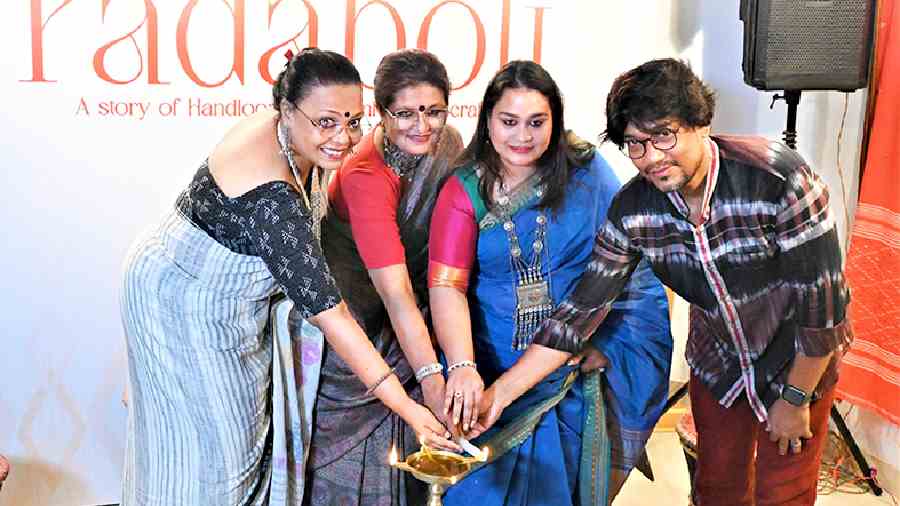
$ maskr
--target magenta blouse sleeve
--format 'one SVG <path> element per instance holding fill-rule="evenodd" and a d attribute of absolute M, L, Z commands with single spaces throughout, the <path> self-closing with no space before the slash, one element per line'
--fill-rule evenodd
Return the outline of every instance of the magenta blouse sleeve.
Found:
<path fill-rule="evenodd" d="M 475 258 L 478 230 L 474 208 L 468 194 L 457 177 L 451 177 L 442 189 L 436 203 L 432 218 L 429 241 L 429 268 L 428 287 L 447 286 L 455 288 L 465 293 L 467 289 L 470 272 Z"/>

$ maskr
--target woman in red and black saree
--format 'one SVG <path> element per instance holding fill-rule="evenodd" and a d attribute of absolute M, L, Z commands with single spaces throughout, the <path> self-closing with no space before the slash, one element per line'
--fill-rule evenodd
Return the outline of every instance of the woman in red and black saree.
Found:
<path fill-rule="evenodd" d="M 444 397 L 444 381 L 423 311 L 427 311 L 427 230 L 438 189 L 463 145 L 458 133 L 445 125 L 450 84 L 444 67 L 434 55 L 420 50 L 405 50 L 386 55 L 375 72 L 375 101 L 383 121 L 360 141 L 356 153 L 344 163 L 329 187 L 330 212 L 323 227 L 325 254 L 333 275 L 354 317 L 413 398 L 423 400 L 441 419 Z M 415 432 L 370 394 L 341 357 L 326 348 L 314 414 L 312 443 L 308 466 L 307 504 L 317 505 L 397 505 L 425 503 L 426 491 L 421 483 L 389 466 L 386 459 L 392 446 L 405 455 L 419 448 Z M 440 446 L 437 439 L 425 443 Z M 444 449 L 458 450 L 455 444 Z"/>
<path fill-rule="evenodd" d="M 464 429 L 486 430 L 475 443 L 489 448 L 490 460 L 447 491 L 445 505 L 463 505 L 476 496 L 480 505 L 606 505 L 644 453 L 644 447 L 666 398 L 672 344 L 664 289 L 646 265 L 639 266 L 630 286 L 616 303 L 611 315 L 583 350 L 561 350 L 533 339 L 534 331 L 572 289 L 587 265 L 596 230 L 604 223 L 608 206 L 621 183 L 595 147 L 564 131 L 562 98 L 553 78 L 535 62 L 516 61 L 501 69 L 488 86 L 476 132 L 463 157 L 464 163 L 442 188 L 432 219 L 429 276 L 431 304 L 437 337 L 451 364 L 447 390 Z M 457 371 L 476 371 L 489 386 L 481 396 L 451 391 Z M 577 352 L 586 356 L 584 367 L 577 367 Z M 473 360 L 475 367 L 453 367 Z M 596 369 L 605 362 L 605 373 Z"/>

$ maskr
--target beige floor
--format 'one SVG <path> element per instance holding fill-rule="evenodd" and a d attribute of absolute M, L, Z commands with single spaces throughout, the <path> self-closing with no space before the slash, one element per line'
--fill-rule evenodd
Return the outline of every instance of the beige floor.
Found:
<path fill-rule="evenodd" d="M 648 445 L 648 449 L 656 478 L 655 482 L 650 482 L 637 472 L 632 474 L 613 506 L 686 506 L 688 502 L 689 488 L 688 475 L 681 447 L 676 434 L 672 432 L 657 432 L 651 439 Z M 815 506 L 877 506 L 892 505 L 891 499 L 886 495 L 879 497 L 869 494 L 860 495 L 835 493 L 835 494 L 819 497 Z"/>

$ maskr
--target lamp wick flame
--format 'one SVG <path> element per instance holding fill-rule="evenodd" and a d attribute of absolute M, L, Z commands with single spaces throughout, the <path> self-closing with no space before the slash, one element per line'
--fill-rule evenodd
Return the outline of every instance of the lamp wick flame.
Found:
<path fill-rule="evenodd" d="M 393 444 L 389 453 L 389 465 L 391 466 L 395 466 L 398 462 L 398 456 L 396 448 Z"/>

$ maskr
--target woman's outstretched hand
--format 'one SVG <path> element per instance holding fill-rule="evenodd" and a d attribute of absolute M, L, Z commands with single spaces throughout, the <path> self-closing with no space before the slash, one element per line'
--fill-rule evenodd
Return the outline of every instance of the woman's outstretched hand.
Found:
<path fill-rule="evenodd" d="M 459 367 L 450 372 L 447 382 L 443 408 L 443 413 L 449 425 L 455 429 L 459 428 L 463 434 L 469 432 L 478 419 L 479 409 L 484 389 L 484 384 L 482 378 L 474 367 Z"/>
<path fill-rule="evenodd" d="M 400 414 L 404 421 L 412 427 L 421 443 L 433 448 L 456 452 L 462 452 L 461 447 L 450 439 L 451 434 L 447 429 L 435 416 L 427 407 L 410 400 L 410 405 Z"/>
<path fill-rule="evenodd" d="M 424 400 L 424 405 L 429 408 L 436 417 L 447 427 L 452 427 L 444 413 L 444 402 L 446 387 L 443 375 L 439 374 L 432 374 L 422 379 L 421 384 Z"/>

